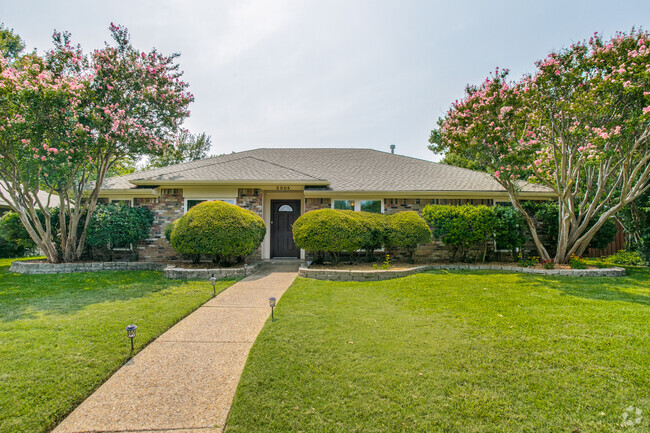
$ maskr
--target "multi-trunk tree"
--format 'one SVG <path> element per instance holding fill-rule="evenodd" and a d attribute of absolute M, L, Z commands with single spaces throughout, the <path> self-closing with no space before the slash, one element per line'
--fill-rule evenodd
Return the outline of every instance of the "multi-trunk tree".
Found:
<path fill-rule="evenodd" d="M 538 236 L 534 222 L 521 205 L 519 194 L 523 179 L 546 186 L 557 194 L 559 209 L 559 230 L 555 259 L 559 263 L 565 263 L 572 254 L 581 255 L 597 232 L 607 220 L 650 188 L 650 36 L 647 31 L 633 31 L 628 34 L 620 33 L 608 42 L 597 36 L 550 55 L 537 63 L 537 71 L 514 82 L 508 82 L 508 71 L 497 71 L 480 86 L 467 86 L 465 98 L 454 103 L 431 136 L 432 150 L 436 152 L 451 152 L 483 165 L 507 191 L 513 204 L 525 218 L 541 258 L 551 259 Z"/>
<path fill-rule="evenodd" d="M 114 43 L 85 56 L 80 47 L 71 45 L 69 33 L 54 33 L 54 48 L 42 58 L 32 54 L 19 58 L 10 65 L 5 58 L 0 61 L 0 182 L 0 195 L 17 213 L 31 237 L 50 262 L 73 261 L 81 258 L 86 242 L 86 229 L 96 205 L 102 185 L 109 170 L 125 158 L 160 153 L 175 141 L 183 119 L 189 115 L 188 106 L 193 99 L 175 61 L 177 55 L 165 56 L 154 50 L 147 53 L 136 50 L 131 44 L 126 28 L 111 25 L 110 29 Z M 39 190 L 58 195 L 61 210 L 55 215 L 58 219 L 58 233 L 54 232 L 49 200 L 42 201 L 38 196 Z"/>

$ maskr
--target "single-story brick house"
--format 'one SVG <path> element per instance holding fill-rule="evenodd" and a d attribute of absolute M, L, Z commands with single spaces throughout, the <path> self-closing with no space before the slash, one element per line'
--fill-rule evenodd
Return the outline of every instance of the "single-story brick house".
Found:
<path fill-rule="evenodd" d="M 326 208 L 360 210 L 390 214 L 406 210 L 421 211 L 426 204 L 479 204 L 492 205 L 499 202 L 509 202 L 507 193 L 494 179 L 484 173 L 372 149 L 316 148 L 264 148 L 225 155 L 107 179 L 100 196 L 101 203 L 120 202 L 128 205 L 149 207 L 154 212 L 155 220 L 150 238 L 140 247 L 139 255 L 141 260 L 159 260 L 172 259 L 177 256 L 164 237 L 164 230 L 167 224 L 177 219 L 193 206 L 205 200 L 222 200 L 253 211 L 263 218 L 267 226 L 267 233 L 258 255 L 264 259 L 282 257 L 304 257 L 304 251 L 299 251 L 293 243 L 291 227 L 297 217 L 311 210 Z M 529 200 L 545 200 L 555 197 L 551 190 L 538 185 L 524 184 L 520 197 Z"/>

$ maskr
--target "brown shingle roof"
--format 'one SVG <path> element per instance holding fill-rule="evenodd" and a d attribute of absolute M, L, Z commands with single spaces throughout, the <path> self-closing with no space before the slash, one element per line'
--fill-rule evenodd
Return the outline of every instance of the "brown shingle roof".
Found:
<path fill-rule="evenodd" d="M 136 184 L 150 184 L 154 182 L 186 181 L 206 181 L 210 182 L 229 181 L 253 182 L 258 181 L 304 181 L 306 185 L 329 180 L 329 190 L 340 192 L 357 191 L 371 192 L 376 191 L 434 191 L 503 192 L 504 190 L 492 177 L 485 173 L 409 157 L 368 149 L 316 148 L 262 148 L 185 163 L 108 179 L 105 184 L 106 189 L 122 189 L 131 188 Z M 525 184 L 522 191 L 548 193 L 548 189 L 539 185 Z"/>

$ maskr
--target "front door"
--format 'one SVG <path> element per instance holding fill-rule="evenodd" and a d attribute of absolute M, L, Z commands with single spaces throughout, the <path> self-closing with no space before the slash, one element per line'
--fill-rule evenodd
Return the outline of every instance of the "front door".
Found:
<path fill-rule="evenodd" d="M 294 243 L 292 231 L 292 226 L 295 221 L 300 215 L 300 200 L 271 200 L 271 257 L 292 257 L 299 258 L 299 250 Z"/>

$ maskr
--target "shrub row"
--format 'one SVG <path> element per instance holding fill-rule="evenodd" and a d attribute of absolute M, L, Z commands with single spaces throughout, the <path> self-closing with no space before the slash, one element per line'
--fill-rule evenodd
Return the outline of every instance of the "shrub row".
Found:
<path fill-rule="evenodd" d="M 488 243 L 495 242 L 497 249 L 508 249 L 514 257 L 516 251 L 527 241 L 527 229 L 522 216 L 514 209 L 510 207 L 494 206 L 489 207 L 482 205 L 478 206 L 470 205 L 455 206 L 445 205 L 427 205 L 423 210 L 423 217 L 432 228 L 433 237 L 441 241 L 449 248 L 451 260 L 457 260 L 466 261 L 470 259 L 474 261 L 485 260 L 488 250 Z M 467 256 L 473 251 L 476 255 L 471 258 Z"/>
<path fill-rule="evenodd" d="M 331 253 L 334 262 L 338 262 L 341 253 L 346 252 L 353 257 L 359 249 L 365 251 L 368 257 L 372 258 L 374 250 L 381 248 L 403 248 L 407 250 L 411 260 L 417 245 L 430 241 L 431 233 L 426 223 L 414 212 L 402 212 L 389 216 L 381 214 L 330 209 L 323 209 L 305 213 L 297 219 L 293 226 L 293 237 L 297 246 L 309 252 L 316 253 L 320 261 L 324 258 L 324 253 Z"/>
<path fill-rule="evenodd" d="M 443 242 L 449 249 L 451 259 L 485 261 L 489 244 L 494 242 L 497 249 L 508 249 L 516 258 L 516 253 L 527 241 L 529 233 L 526 223 L 520 213 L 512 207 L 496 206 L 481 206 L 465 205 L 461 206 L 429 205 L 423 209 L 423 217 L 432 228 L 434 238 Z M 556 240 L 558 233 L 558 204 L 553 202 L 528 202 L 523 205 L 528 213 L 540 223 L 539 233 L 552 243 L 547 246 L 554 255 L 552 242 Z M 589 246 L 603 249 L 614 239 L 617 229 L 614 220 L 610 220 L 598 231 Z M 471 251 L 475 257 L 469 257 Z"/>
<path fill-rule="evenodd" d="M 259 247 L 266 233 L 266 227 L 264 221 L 254 212 L 220 201 L 207 201 L 193 207 L 182 217 L 169 225 L 165 233 L 168 237 L 173 248 L 180 253 L 191 256 L 194 262 L 198 263 L 203 255 L 210 255 L 215 263 L 227 266 L 233 262 L 241 262 Z"/>
<path fill-rule="evenodd" d="M 135 208 L 110 204 L 98 206 L 92 216 L 87 229 L 87 252 L 94 258 L 108 256 L 112 256 L 113 248 L 122 248 L 137 244 L 148 236 L 153 222 L 153 215 L 148 208 Z M 36 251 L 36 246 L 21 222 L 17 213 L 9 211 L 0 218 L 0 256 L 6 255 L 17 256 Z M 56 244 L 60 245 L 59 216 L 59 208 L 49 210 L 52 230 Z M 41 211 L 37 211 L 42 224 L 44 224 Z M 82 227 L 78 227 L 78 236 L 81 235 Z"/>

